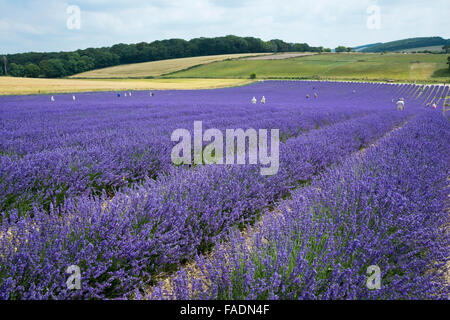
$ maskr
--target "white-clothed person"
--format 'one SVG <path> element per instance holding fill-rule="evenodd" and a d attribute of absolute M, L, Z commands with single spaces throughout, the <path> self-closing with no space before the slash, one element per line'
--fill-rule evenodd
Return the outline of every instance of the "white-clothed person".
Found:
<path fill-rule="evenodd" d="M 256 97 L 253 97 L 251 101 L 253 103 L 251 104 L 256 104 L 257 100 L 256 101 Z"/>
<path fill-rule="evenodd" d="M 398 109 L 396 110 L 403 111 L 405 106 L 404 107 L 404 103 L 403 99 L 399 99 L 396 104 L 397 108 Z"/>

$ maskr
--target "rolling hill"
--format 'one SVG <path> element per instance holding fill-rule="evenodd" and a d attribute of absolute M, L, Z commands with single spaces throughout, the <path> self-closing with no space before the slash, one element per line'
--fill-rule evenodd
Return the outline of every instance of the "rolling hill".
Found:
<path fill-rule="evenodd" d="M 357 51 L 364 52 L 390 52 L 410 50 L 415 49 L 415 51 L 421 51 L 417 49 L 426 47 L 437 46 L 443 46 L 450 43 L 450 39 L 444 39 L 440 37 L 418 37 L 416 38 L 411 38 L 400 40 L 383 43 L 361 46 L 353 48 Z"/>
<path fill-rule="evenodd" d="M 374 46 L 380 45 L 383 43 L 380 42 L 376 43 L 370 44 L 354 47 L 352 48 L 355 49 L 356 52 L 361 52 L 363 50 L 370 48 Z"/>
<path fill-rule="evenodd" d="M 447 63 L 447 55 L 417 54 L 407 54 L 393 53 L 385 54 L 363 53 L 331 53 L 300 57 L 283 60 L 237 60 L 217 62 L 174 73 L 167 76 L 173 78 L 248 78 L 250 74 L 255 73 L 258 79 L 306 78 L 348 80 L 356 79 L 379 80 L 386 80 L 390 79 L 412 81 L 419 80 L 435 82 L 450 82 L 450 76 Z"/>
<path fill-rule="evenodd" d="M 195 57 L 175 59 L 171 59 L 156 61 L 123 65 L 94 70 L 77 74 L 70 78 L 98 79 L 103 79 L 108 78 L 112 79 L 129 78 L 146 78 L 162 76 L 162 75 L 183 70 L 197 66 L 219 61 L 248 57 L 266 55 L 269 53 L 249 53 L 245 54 L 236 54 L 218 55 Z"/>

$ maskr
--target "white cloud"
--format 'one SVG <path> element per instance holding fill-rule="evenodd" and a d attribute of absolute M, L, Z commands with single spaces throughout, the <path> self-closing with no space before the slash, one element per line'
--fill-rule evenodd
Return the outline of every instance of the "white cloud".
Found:
<path fill-rule="evenodd" d="M 155 40 L 173 37 L 188 39 L 203 36 L 217 36 L 231 34 L 260 37 L 265 40 L 277 38 L 292 42 L 306 42 L 311 45 L 333 47 L 340 45 L 356 45 L 419 36 L 435 36 L 450 37 L 450 22 L 447 16 L 450 11 L 450 1 L 446 0 L 423 1 L 419 0 L 342 0 L 338 1 L 328 0 L 174 0 L 130 0 L 126 1 L 112 0 L 78 0 L 61 2 L 55 0 L 31 1 L 0 0 L 0 35 L 7 35 L 0 48 L 0 52 L 44 51 L 53 50 L 73 50 L 79 48 L 105 46 L 121 42 L 130 43 Z M 67 30 L 66 25 L 66 9 L 69 4 L 81 7 L 82 30 Z M 369 30 L 366 26 L 367 15 L 366 8 L 373 4 L 379 5 L 381 9 L 381 30 Z"/>

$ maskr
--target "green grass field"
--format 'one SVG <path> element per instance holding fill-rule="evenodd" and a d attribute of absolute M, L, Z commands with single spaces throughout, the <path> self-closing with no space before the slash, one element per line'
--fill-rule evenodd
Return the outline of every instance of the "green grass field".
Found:
<path fill-rule="evenodd" d="M 216 62 L 167 75 L 171 78 L 247 78 L 254 72 L 259 79 L 300 78 L 348 80 L 394 80 L 411 81 L 446 82 L 450 81 L 450 74 L 447 63 L 447 55 L 439 54 L 400 54 L 392 53 L 386 54 L 364 53 L 344 53 L 340 54 L 324 54 L 300 57 L 283 60 L 237 60 Z"/>

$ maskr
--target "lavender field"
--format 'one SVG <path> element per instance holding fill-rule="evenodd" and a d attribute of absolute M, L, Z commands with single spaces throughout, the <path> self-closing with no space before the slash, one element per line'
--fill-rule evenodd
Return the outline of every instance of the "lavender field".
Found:
<path fill-rule="evenodd" d="M 242 87 L 209 90 L 163 91 L 137 91 L 118 97 L 116 92 L 69 94 L 55 95 L 52 102 L 50 95 L 0 96 L 0 299 L 449 299 L 448 181 L 450 154 L 450 128 L 447 117 L 442 112 L 450 86 L 318 81 L 265 81 Z M 173 165 L 171 133 L 180 127 L 193 131 L 193 121 L 202 121 L 204 128 L 280 129 L 279 170 L 275 175 L 263 176 L 258 165 Z M 369 289 L 366 284 L 368 266 L 378 266 L 381 272 L 381 288 Z M 81 272 L 81 289 L 67 287 L 67 267 L 77 265 Z M 396 100 L 405 98 L 405 110 L 397 111 Z M 266 99 L 265 105 L 259 102 L 263 95 Z"/>

